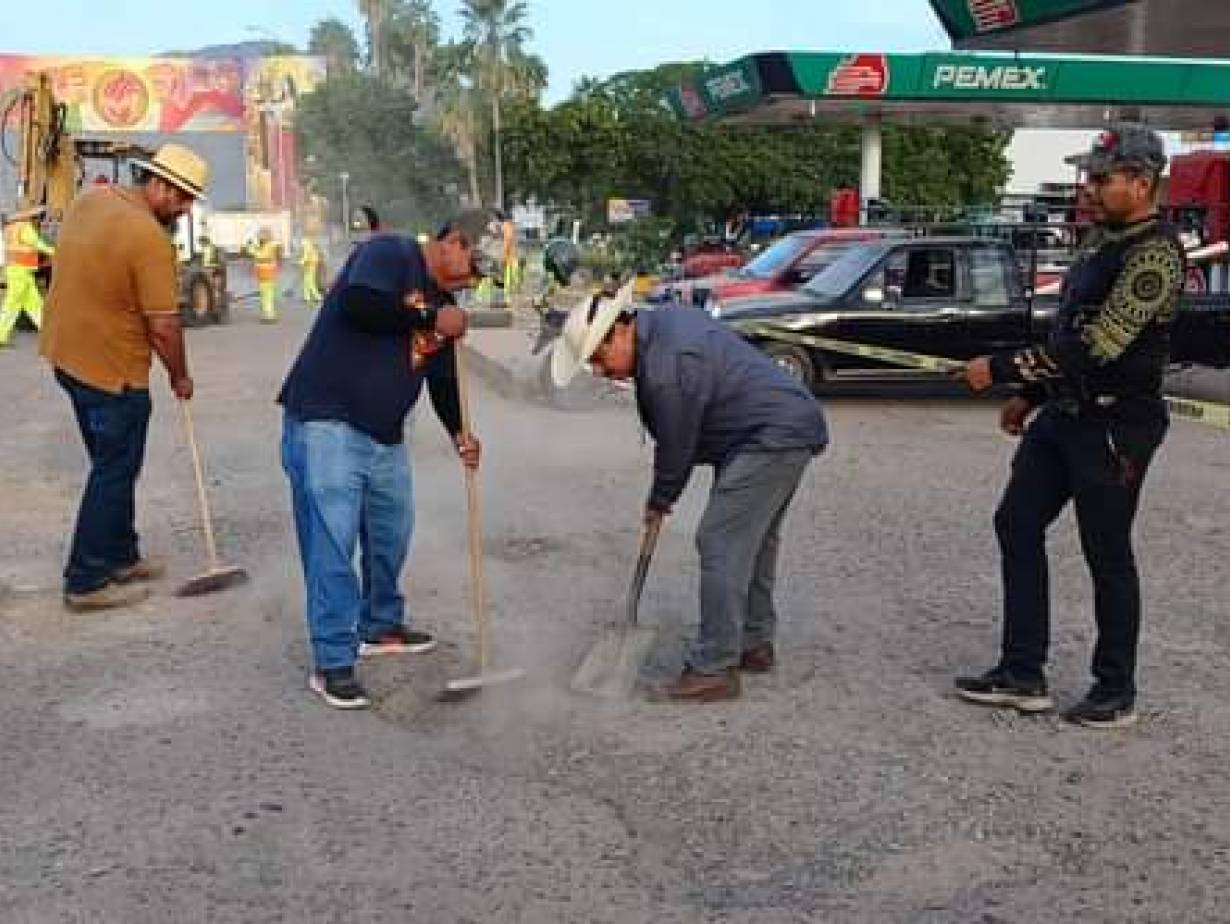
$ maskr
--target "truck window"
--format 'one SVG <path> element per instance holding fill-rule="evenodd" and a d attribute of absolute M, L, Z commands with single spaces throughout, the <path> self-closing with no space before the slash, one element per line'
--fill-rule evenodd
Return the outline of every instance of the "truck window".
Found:
<path fill-rule="evenodd" d="M 990 248 L 976 247 L 970 249 L 970 270 L 975 303 L 979 308 L 1006 308 L 1010 303 L 1009 294 L 1005 270 L 1005 262 L 1000 251 Z"/>
<path fill-rule="evenodd" d="M 822 245 L 813 250 L 801 259 L 792 270 L 792 274 L 800 281 L 808 281 L 819 272 L 835 262 L 840 255 L 850 248 L 850 244 L 840 243 Z"/>
<path fill-rule="evenodd" d="M 956 294 L 955 252 L 950 248 L 933 248 L 913 248 L 897 251 L 890 258 L 885 267 L 885 287 L 891 298 L 898 298 L 902 300 L 921 299 L 954 299 Z"/>

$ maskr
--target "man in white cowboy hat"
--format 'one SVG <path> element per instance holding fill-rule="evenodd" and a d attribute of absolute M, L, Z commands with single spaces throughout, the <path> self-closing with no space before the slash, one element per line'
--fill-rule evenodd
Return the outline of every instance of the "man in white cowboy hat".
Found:
<path fill-rule="evenodd" d="M 578 306 L 569 314 L 552 355 L 552 376 L 561 388 L 587 363 L 594 373 L 613 380 L 634 380 L 640 418 L 655 442 L 652 484 L 645 508 L 646 523 L 668 516 L 697 465 L 714 465 L 716 478 L 696 537 L 701 566 L 699 637 L 687 655 L 683 675 L 660 691 L 666 699 L 697 702 L 736 698 L 741 693 L 740 671 L 763 673 L 774 667 L 776 618 L 773 595 L 781 525 L 807 464 L 828 444 L 823 410 L 808 390 L 748 343 L 701 312 L 692 309 L 634 312 L 631 282 L 612 297 L 602 292 Z"/>
<path fill-rule="evenodd" d="M 370 702 L 354 671 L 357 658 L 427 652 L 436 644 L 430 634 L 409 627 L 400 577 L 409 549 L 414 521 L 411 460 L 404 439 L 406 419 L 426 384 L 436 412 L 464 465 L 477 468 L 481 452 L 477 440 L 463 431 L 451 343 L 465 332 L 465 314 L 453 304 L 451 293 L 472 286 L 480 276 L 498 271 L 502 240 L 493 214 L 479 209 L 463 212 L 424 244 L 404 235 L 378 232 L 357 245 L 343 265 L 277 398 L 284 410 L 282 462 L 288 479 L 305 583 L 305 609 L 313 666 L 308 689 L 336 709 L 363 709 Z M 356 547 L 360 553 L 358 574 L 354 566 Z"/>
<path fill-rule="evenodd" d="M 0 313 L 0 348 L 9 346 L 13 329 L 23 312 L 36 327 L 41 328 L 43 301 L 35 280 L 41 255 L 51 256 L 55 250 L 38 233 L 38 223 L 45 212 L 44 207 L 20 210 L 6 217 L 3 222 L 3 233 L 5 248 L 5 273 L 6 293 Z"/>
<path fill-rule="evenodd" d="M 70 609 L 93 610 L 133 604 L 148 596 L 148 589 L 136 585 L 162 576 L 164 567 L 141 556 L 135 526 L 135 486 L 142 464 L 151 409 L 149 378 L 152 354 L 160 356 L 176 398 L 188 401 L 193 393 L 180 325 L 176 253 L 169 231 L 203 193 L 209 174 L 207 163 L 186 147 L 167 143 L 151 159 L 135 162 L 135 186 L 95 186 L 81 193 L 68 208 L 60 229 L 53 277 L 41 339 L 41 350 L 71 401 L 91 465 L 65 570 L 64 599 Z"/>

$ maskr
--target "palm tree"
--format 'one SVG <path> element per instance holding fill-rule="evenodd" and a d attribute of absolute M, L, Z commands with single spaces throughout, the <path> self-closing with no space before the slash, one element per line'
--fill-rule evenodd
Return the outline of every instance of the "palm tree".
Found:
<path fill-rule="evenodd" d="M 411 92 L 421 108 L 425 103 L 429 67 L 433 50 L 439 45 L 440 21 L 430 0 L 396 0 L 390 15 L 387 31 L 389 51 L 402 57 L 408 52 L 411 75 Z"/>
<path fill-rule="evenodd" d="M 471 59 L 471 70 L 478 88 L 490 97 L 495 176 L 494 204 L 503 208 L 503 174 L 501 148 L 501 98 L 516 87 L 517 70 L 514 64 L 518 57 L 525 58 L 523 47 L 533 33 L 525 23 L 528 16 L 528 4 L 523 0 L 462 0 L 463 40 Z"/>
<path fill-rule="evenodd" d="M 389 0 L 356 0 L 359 11 L 366 21 L 368 42 L 368 52 L 369 62 L 376 76 L 381 76 L 383 71 L 383 56 L 384 28 L 388 17 L 389 7 Z"/>
<path fill-rule="evenodd" d="M 465 166 L 469 183 L 469 203 L 476 206 L 481 203 L 478 175 L 478 129 L 473 89 L 454 79 L 443 86 L 437 96 L 434 116 L 440 132 L 452 142 L 459 159 Z"/>
<path fill-rule="evenodd" d="M 330 74 L 350 73 L 354 70 L 359 56 L 358 45 L 350 28 L 336 18 L 327 18 L 317 23 L 312 29 L 309 40 L 309 51 L 313 54 L 326 57 Z"/>

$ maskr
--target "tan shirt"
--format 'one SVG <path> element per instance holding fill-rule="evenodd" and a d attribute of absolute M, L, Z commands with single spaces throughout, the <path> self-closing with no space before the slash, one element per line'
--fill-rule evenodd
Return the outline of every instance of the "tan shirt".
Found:
<path fill-rule="evenodd" d="M 172 240 L 147 206 L 139 190 L 108 186 L 91 189 L 78 196 L 68 209 L 61 226 L 53 264 L 52 280 L 40 340 L 40 352 L 52 365 L 87 385 L 109 392 L 148 387 L 152 350 L 144 316 L 178 314 L 178 289 L 176 255 Z"/>

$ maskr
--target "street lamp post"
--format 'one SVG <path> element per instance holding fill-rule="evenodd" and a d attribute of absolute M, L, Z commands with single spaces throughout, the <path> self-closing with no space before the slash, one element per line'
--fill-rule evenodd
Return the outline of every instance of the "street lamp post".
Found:
<path fill-rule="evenodd" d="M 342 226 L 345 240 L 349 240 L 349 220 L 348 182 L 350 177 L 349 172 L 340 172 L 339 176 L 341 188 Z"/>

